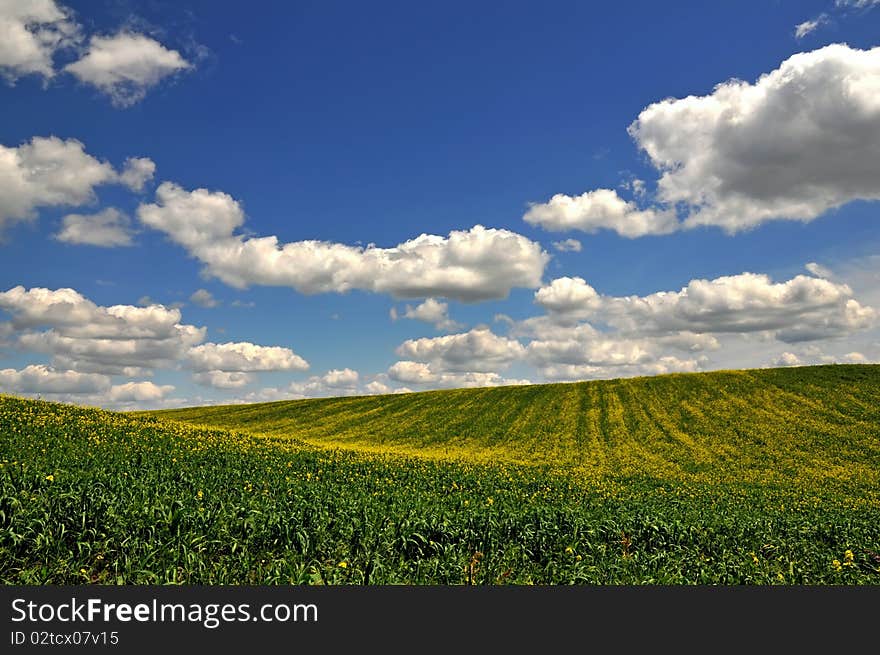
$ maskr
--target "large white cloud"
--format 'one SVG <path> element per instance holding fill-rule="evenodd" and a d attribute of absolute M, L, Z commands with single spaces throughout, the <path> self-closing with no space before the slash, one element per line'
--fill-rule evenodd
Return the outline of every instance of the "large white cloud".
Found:
<path fill-rule="evenodd" d="M 422 384 L 434 382 L 438 376 L 427 363 L 411 361 L 398 361 L 388 368 L 388 374 L 391 379 L 402 382 L 413 384 Z"/>
<path fill-rule="evenodd" d="M 148 369 L 175 365 L 189 349 L 204 340 L 205 328 L 182 324 L 180 311 L 159 305 L 140 307 L 125 305 L 99 306 L 72 289 L 64 288 L 55 290 L 17 286 L 0 293 L 0 309 L 12 315 L 11 324 L 18 334 L 17 343 L 23 349 L 52 355 L 55 366 L 85 372 L 127 375 L 137 375 Z"/>
<path fill-rule="evenodd" d="M 588 318 L 601 306 L 601 299 L 598 293 L 580 277 L 563 277 L 552 280 L 550 284 L 542 287 L 535 293 L 535 302 L 561 323 L 572 322 Z"/>
<path fill-rule="evenodd" d="M 811 220 L 830 209 L 858 199 L 880 199 L 880 48 L 860 50 L 837 44 L 790 57 L 776 69 L 752 83 L 734 80 L 718 85 L 711 95 L 665 100 L 646 107 L 628 130 L 661 174 L 658 184 L 658 199 L 664 203 L 682 203 L 690 211 L 684 226 L 716 225 L 732 233 L 775 219 Z"/>
<path fill-rule="evenodd" d="M 126 403 L 152 403 L 163 399 L 176 389 L 171 385 L 157 385 L 149 381 L 133 381 L 120 384 L 111 384 L 111 379 L 106 375 L 57 369 L 43 365 L 29 365 L 20 370 L 10 369 L 0 369 L 0 392 L 18 394 L 28 396 L 47 396 L 52 399 L 63 402 L 75 402 L 83 404 L 101 404 L 114 406 Z"/>
<path fill-rule="evenodd" d="M 199 189 L 188 191 L 173 183 L 163 182 L 156 191 L 156 203 L 140 205 L 138 217 L 146 225 L 164 232 L 206 265 L 206 272 L 235 287 L 243 288 L 253 284 L 291 287 L 303 293 L 344 292 L 355 289 L 384 293 L 403 298 L 447 297 L 469 302 L 506 297 L 512 287 L 538 287 L 549 256 L 539 244 L 508 230 L 487 228 L 478 225 L 466 231 L 453 231 L 446 237 L 425 234 L 391 248 L 361 247 L 311 240 L 280 244 L 277 237 L 247 237 L 233 233 L 244 223 L 244 213 L 239 203 L 227 194 Z"/>
<path fill-rule="evenodd" d="M 614 230 L 627 238 L 714 225 L 732 234 L 772 220 L 808 221 L 854 200 L 880 200 L 880 48 L 862 50 L 836 43 L 811 52 L 797 53 L 754 82 L 731 80 L 720 84 L 708 95 L 666 99 L 645 107 L 627 130 L 660 174 L 653 203 L 641 208 L 609 189 L 592 190 L 576 197 L 557 194 L 549 202 L 533 205 L 523 217 L 529 222 L 553 230 Z M 675 217 L 680 213 L 684 218 L 680 224 Z"/>
<path fill-rule="evenodd" d="M 143 99 L 148 90 L 165 78 L 193 67 L 180 53 L 143 34 L 123 30 L 113 35 L 92 35 L 79 58 L 63 67 L 63 71 L 92 86 L 109 96 L 116 107 L 127 107 Z M 79 47 L 83 40 L 82 27 L 74 19 L 71 11 L 53 0 L 0 0 L 0 75 L 12 84 L 20 77 L 33 74 L 48 80 L 56 76 L 54 56 L 59 49 Z"/>
<path fill-rule="evenodd" d="M 57 49 L 75 44 L 79 38 L 79 25 L 70 17 L 70 12 L 52 0 L 0 0 L 0 75 L 12 82 L 25 75 L 36 74 L 48 79 L 54 76 L 53 56 Z"/>
<path fill-rule="evenodd" d="M 78 60 L 65 66 L 64 70 L 72 74 L 82 82 L 92 85 L 110 97 L 115 106 L 126 107 L 141 101 L 149 89 L 170 75 L 191 68 L 191 64 L 177 51 L 169 49 L 157 41 L 144 35 L 124 31 L 111 36 L 95 35 L 91 37 L 86 53 Z"/>
<path fill-rule="evenodd" d="M 5 338 L 15 338 L 9 342 L 22 350 L 50 354 L 56 370 L 69 369 L 78 373 L 131 376 L 151 374 L 154 369 L 190 368 L 197 384 L 223 389 L 238 389 L 255 381 L 254 373 L 269 371 L 302 371 L 308 369 L 308 363 L 289 348 L 257 345 L 246 342 L 202 344 L 207 328 L 181 324 L 181 310 L 153 304 L 143 307 L 125 305 L 99 306 L 73 289 L 26 288 L 18 286 L 0 293 L 0 310 L 12 316 L 2 331 Z M 325 382 L 330 386 L 345 386 L 352 370 L 328 372 Z M 156 400 L 154 387 L 142 384 L 131 393 L 140 393 L 145 401 Z M 127 398 L 106 396 L 105 400 L 121 402 Z"/>
<path fill-rule="evenodd" d="M 139 337 L 133 338 L 72 337 L 64 335 L 62 330 L 52 330 L 22 334 L 17 342 L 23 349 L 52 355 L 55 365 L 83 371 L 127 376 L 149 374 L 153 369 L 174 367 L 188 347 L 204 338 L 204 329 L 184 325 L 175 329 L 172 334 L 164 338 Z"/>
<path fill-rule="evenodd" d="M 798 275 L 784 282 L 773 282 L 768 275 L 747 273 L 710 279 L 695 279 L 679 290 L 620 297 L 600 295 L 581 278 L 558 278 L 535 292 L 535 300 L 548 314 L 520 321 L 506 320 L 512 337 L 529 340 L 526 345 L 526 360 L 538 369 L 546 380 L 600 377 L 619 377 L 706 369 L 714 362 L 750 361 L 754 365 L 765 365 L 767 355 L 780 343 L 837 343 L 860 332 L 870 341 L 868 329 L 877 324 L 875 310 L 857 301 L 849 285 L 819 277 Z M 776 365 L 788 365 L 804 359 L 812 346 L 804 346 L 802 351 L 782 353 L 769 360 Z M 427 367 L 400 367 L 405 381 L 429 374 Z M 811 358 L 812 363 L 832 361 L 859 361 L 855 353 Z M 832 273 L 813 263 L 808 267 L 815 275 Z"/>
<path fill-rule="evenodd" d="M 122 172 L 117 172 L 113 166 L 86 153 L 82 143 L 74 139 L 65 140 L 53 137 L 34 137 L 28 142 L 16 147 L 8 147 L 0 144 L 0 231 L 11 222 L 33 219 L 36 208 L 59 206 L 81 206 L 95 201 L 95 187 L 111 183 L 122 183 L 134 189 L 141 188 L 154 169 L 151 160 L 144 158 L 129 159 Z"/>
<path fill-rule="evenodd" d="M 58 370 L 42 365 L 29 365 L 20 370 L 10 369 L 0 369 L 0 392 L 9 393 L 34 394 L 82 394 L 108 391 L 111 386 L 109 377 L 104 375 L 81 373 L 70 370 Z"/>
<path fill-rule="evenodd" d="M 781 341 L 792 342 L 840 336 L 871 326 L 877 317 L 873 308 L 863 306 L 854 298 L 852 290 L 846 285 L 819 278 L 799 275 L 785 282 L 775 283 L 765 274 L 744 273 L 736 276 L 725 276 L 710 280 L 694 280 L 677 292 L 660 292 L 643 297 L 635 296 L 607 299 L 603 309 L 609 321 L 628 331 L 649 331 L 666 332 L 678 330 L 718 333 L 728 332 L 739 333 L 770 331 Z"/>
<path fill-rule="evenodd" d="M 125 402 L 133 402 L 156 401 L 162 399 L 175 390 L 174 385 L 158 385 L 149 381 L 142 381 L 138 382 L 129 382 L 122 384 L 112 386 L 109 391 L 107 397 L 110 401 L 118 403 Z"/>
<path fill-rule="evenodd" d="M 557 193 L 547 203 L 533 203 L 523 217 L 526 222 L 553 231 L 578 230 L 592 234 L 600 229 L 610 229 L 625 237 L 632 238 L 648 235 L 668 234 L 678 229 L 678 221 L 673 210 L 649 208 L 641 209 L 632 201 L 626 201 L 612 189 L 597 189 L 575 197 Z"/>
<path fill-rule="evenodd" d="M 821 278 L 799 275 L 784 282 L 775 283 L 765 274 L 745 273 L 711 280 L 695 279 L 678 291 L 663 291 L 644 296 L 615 297 L 601 296 L 581 278 L 558 278 L 535 293 L 535 301 L 548 311 L 549 316 L 561 324 L 587 319 L 610 325 L 629 334 L 669 334 L 682 331 L 702 333 L 749 333 L 767 331 L 780 340 L 790 342 L 841 336 L 871 326 L 876 319 L 876 311 L 857 302 L 849 286 Z"/>
<path fill-rule="evenodd" d="M 170 309 L 160 305 L 141 307 L 126 305 L 99 306 L 73 289 L 65 288 L 54 290 L 38 287 L 27 289 L 20 285 L 0 293 L 0 308 L 12 314 L 13 324 L 20 328 L 43 326 L 50 326 L 62 329 L 65 335 L 76 337 L 90 337 L 115 339 L 128 338 L 149 338 L 158 339 L 173 335 L 177 331 L 181 318 L 180 309 Z"/>
<path fill-rule="evenodd" d="M 332 388 L 350 388 L 355 387 L 359 384 L 360 377 L 358 372 L 349 368 L 343 369 L 334 369 L 327 372 L 322 378 L 323 383 Z"/>
<path fill-rule="evenodd" d="M 309 364 L 301 357 L 288 348 L 277 346 L 263 346 L 245 342 L 231 342 L 229 343 L 208 343 L 192 347 L 187 354 L 187 361 L 192 368 L 197 371 L 257 372 L 274 371 L 303 371 L 309 369 Z"/>
<path fill-rule="evenodd" d="M 438 337 L 413 339 L 403 342 L 396 350 L 397 355 L 406 359 L 396 362 L 387 369 L 387 376 L 390 380 L 430 388 L 478 387 L 517 384 L 529 384 L 529 380 L 504 377 L 498 372 L 525 358 L 526 350 L 518 340 L 494 334 L 488 327 L 480 326 L 467 332 Z"/>
<path fill-rule="evenodd" d="M 393 388 L 381 380 L 377 379 L 365 385 L 364 388 L 365 395 L 381 395 L 390 394 L 394 392 Z"/>
<path fill-rule="evenodd" d="M 69 214 L 63 217 L 60 231 L 55 235 L 58 240 L 68 243 L 90 245 L 102 247 L 116 247 L 132 245 L 132 232 L 129 219 L 118 209 L 111 207 L 92 215 L 74 214 Z"/>
<path fill-rule="evenodd" d="M 468 332 L 431 338 L 424 337 L 405 341 L 395 350 L 398 355 L 407 359 L 428 362 L 440 371 L 475 372 L 491 372 L 508 365 L 524 355 L 524 347 L 516 340 L 496 335 L 485 327 L 477 327 Z"/>
<path fill-rule="evenodd" d="M 630 336 L 625 334 L 601 332 L 587 322 L 571 326 L 559 324 L 555 321 L 536 318 L 517 326 L 520 334 L 535 337 L 526 345 L 526 358 L 548 379 L 570 379 L 604 377 L 624 377 L 668 372 L 700 370 L 707 362 L 706 356 L 698 353 L 717 349 L 719 345 L 715 337 L 689 332 L 677 332 L 656 336 Z"/>

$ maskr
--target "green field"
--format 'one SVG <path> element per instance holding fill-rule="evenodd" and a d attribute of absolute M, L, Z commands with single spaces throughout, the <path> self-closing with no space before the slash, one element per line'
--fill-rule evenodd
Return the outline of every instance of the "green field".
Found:
<path fill-rule="evenodd" d="M 831 366 L 671 375 L 636 379 L 313 400 L 124 414 L 0 396 L 0 580 L 6 584 L 85 583 L 293 584 L 876 584 L 880 583 L 880 366 Z"/>

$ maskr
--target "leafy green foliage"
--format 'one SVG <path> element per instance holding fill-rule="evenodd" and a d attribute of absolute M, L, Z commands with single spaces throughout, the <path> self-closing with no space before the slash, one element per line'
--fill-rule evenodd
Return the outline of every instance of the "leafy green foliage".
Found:
<path fill-rule="evenodd" d="M 86 583 L 309 584 L 880 584 L 880 366 L 836 366 L 778 370 L 731 372 L 515 388 L 463 390 L 381 397 L 303 401 L 131 415 L 0 396 L 0 581 L 7 584 Z"/>

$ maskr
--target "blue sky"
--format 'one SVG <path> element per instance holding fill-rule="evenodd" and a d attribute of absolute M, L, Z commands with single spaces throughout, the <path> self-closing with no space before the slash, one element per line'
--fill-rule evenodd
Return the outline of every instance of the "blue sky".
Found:
<path fill-rule="evenodd" d="M 681 3 L 273 3 L 70 1 L 35 0 L 0 8 L 0 22 L 18 36 L 0 50 L 0 336 L 0 391 L 126 408 L 639 375 L 665 372 L 880 359 L 877 201 L 880 197 L 879 3 L 869 1 Z"/>

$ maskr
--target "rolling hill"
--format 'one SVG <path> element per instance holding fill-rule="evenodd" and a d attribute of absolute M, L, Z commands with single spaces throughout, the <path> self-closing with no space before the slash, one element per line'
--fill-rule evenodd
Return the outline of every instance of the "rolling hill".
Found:
<path fill-rule="evenodd" d="M 714 479 L 767 481 L 788 479 L 798 475 L 838 481 L 853 478 L 880 480 L 880 365 L 834 365 L 828 366 L 712 372 L 575 383 L 447 390 L 386 396 L 316 399 L 181 409 L 152 413 L 163 418 L 275 437 L 295 438 L 315 445 L 483 462 L 504 462 L 579 467 L 595 474 L 676 477 L 707 473 Z"/>
<path fill-rule="evenodd" d="M 427 392 L 392 396 L 325 399 L 141 413 L 122 413 L 0 395 L 0 584 L 880 584 L 880 366 L 846 366 L 720 372 L 568 384 Z"/>

